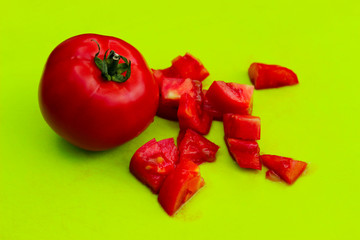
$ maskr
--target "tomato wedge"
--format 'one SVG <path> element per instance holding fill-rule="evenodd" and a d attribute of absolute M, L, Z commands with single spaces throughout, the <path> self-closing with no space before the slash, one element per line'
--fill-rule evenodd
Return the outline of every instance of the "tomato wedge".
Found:
<path fill-rule="evenodd" d="M 201 176 L 199 167 L 194 163 L 190 161 L 185 161 L 180 163 L 179 163 L 177 167 L 170 173 L 163 183 L 159 191 L 158 200 L 160 204 L 166 212 L 167 214 L 171 216 L 175 214 L 183 204 L 187 202 L 200 188 L 204 186 L 204 180 Z"/>
<path fill-rule="evenodd" d="M 151 140 L 138 149 L 133 156 L 130 162 L 129 168 L 131 173 L 143 183 L 149 187 L 154 193 L 158 192 L 163 182 L 166 177 L 174 168 L 179 159 L 179 153 L 176 146 L 175 147 L 174 139 L 170 138 L 158 142 L 154 139 Z"/>
<path fill-rule="evenodd" d="M 190 160 L 198 165 L 202 164 L 204 162 L 214 162 L 216 158 L 216 154 L 219 148 L 219 146 L 210 141 L 204 137 L 195 132 L 190 129 L 187 129 L 185 134 L 182 139 L 180 145 L 178 141 L 179 146 L 180 158 L 180 162 L 184 161 L 188 161 Z"/>
<path fill-rule="evenodd" d="M 257 142 L 255 141 L 249 141 L 231 138 L 225 138 L 226 143 L 229 151 L 234 160 L 237 162 L 240 167 L 254 169 L 259 170 L 263 169 L 260 161 L 260 153 L 259 155 L 260 150 Z"/>
<path fill-rule="evenodd" d="M 271 65 L 259 63 L 252 63 L 248 71 L 249 76 L 251 81 L 254 85 L 256 89 L 276 88 L 279 87 L 298 84 L 299 82 L 296 74 L 291 70 L 287 68 L 277 65 Z"/>
<path fill-rule="evenodd" d="M 289 184 L 293 184 L 303 172 L 306 168 L 307 167 L 307 163 L 302 161 L 295 160 L 291 158 L 274 155 L 261 155 L 261 160 L 264 165 L 275 173 L 287 183 Z"/>
<path fill-rule="evenodd" d="M 206 97 L 211 104 L 212 104 L 214 108 L 223 113 L 232 113 L 246 115 L 251 115 L 252 111 L 253 101 L 253 93 L 254 87 L 250 85 L 247 85 L 235 83 L 226 83 L 222 81 L 214 81 L 206 93 Z"/>
<path fill-rule="evenodd" d="M 223 121 L 225 136 L 231 138 L 236 138 L 246 140 L 259 140 L 260 138 L 260 118 L 258 117 L 248 115 L 228 114 L 224 114 L 223 119 Z"/>

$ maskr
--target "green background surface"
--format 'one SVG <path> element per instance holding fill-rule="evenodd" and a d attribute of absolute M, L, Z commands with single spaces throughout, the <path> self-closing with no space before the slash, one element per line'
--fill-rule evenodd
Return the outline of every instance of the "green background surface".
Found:
<path fill-rule="evenodd" d="M 192 237 L 203 239 L 360 239 L 359 224 L 359 170 L 360 164 L 359 147 L 359 78 L 360 6 L 358 1 L 182 1 L 50 1 L 2 1 L 0 19 L 1 134 L 0 163 L 0 240 L 51 239 L 181 239 Z M 259 142 L 262 153 L 282 155 L 309 162 L 309 169 L 293 186 L 265 180 L 265 170 L 254 172 L 240 169 L 230 157 L 223 141 L 222 122 L 214 122 L 208 138 L 221 146 L 215 163 L 201 165 L 201 173 L 207 185 L 174 217 L 167 216 L 158 203 L 156 196 L 134 178 L 128 171 L 129 160 L 136 149 L 153 137 L 160 139 L 177 136 L 179 124 L 155 117 L 154 123 L 140 136 L 113 150 L 95 153 L 80 150 L 58 137 L 45 123 L 38 108 L 37 91 L 43 67 L 49 54 L 56 45 L 68 38 L 83 33 L 95 33 L 119 37 L 134 45 L 143 55 L 152 68 L 168 67 L 175 56 L 189 52 L 201 59 L 211 76 L 203 82 L 206 88 L 215 80 L 250 84 L 247 74 L 248 67 L 253 61 L 283 65 L 292 69 L 298 74 L 300 85 L 254 92 L 254 115 L 260 116 L 262 121 L 262 138 Z"/>

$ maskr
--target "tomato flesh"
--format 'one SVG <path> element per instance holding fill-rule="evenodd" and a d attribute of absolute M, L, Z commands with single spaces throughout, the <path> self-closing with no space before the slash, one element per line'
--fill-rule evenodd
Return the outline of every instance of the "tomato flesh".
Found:
<path fill-rule="evenodd" d="M 229 138 L 225 138 L 227 145 L 229 151 L 234 160 L 237 162 L 240 167 L 254 169 L 259 170 L 263 169 L 260 161 L 260 153 L 259 155 L 260 150 L 257 142 L 255 141 L 248 141 L 239 139 Z"/>
<path fill-rule="evenodd" d="M 152 69 L 154 78 L 160 86 L 164 78 L 182 78 L 184 79 L 189 78 L 193 80 L 197 80 L 202 81 L 209 75 L 209 73 L 199 59 L 196 58 L 187 52 L 184 56 L 179 56 L 172 60 L 172 64 L 169 68 L 161 69 L 156 70 Z"/>
<path fill-rule="evenodd" d="M 154 139 L 151 140 L 138 149 L 133 156 L 130 162 L 130 172 L 138 179 L 143 183 L 149 187 L 154 193 L 158 192 L 163 182 L 166 177 L 174 168 L 179 159 L 179 153 L 176 146 L 175 147 L 174 139 L 170 138 L 158 142 Z"/>
<path fill-rule="evenodd" d="M 167 214 L 171 216 L 175 214 L 183 204 L 187 202 L 200 188 L 204 186 L 204 181 L 200 174 L 200 170 L 198 166 L 194 163 L 190 161 L 186 161 L 184 162 L 180 162 L 176 168 L 170 173 L 163 183 L 159 191 L 158 200 L 160 204 L 166 212 Z"/>
<path fill-rule="evenodd" d="M 289 184 L 293 184 L 303 172 L 306 168 L 307 167 L 307 163 L 302 161 L 295 160 L 291 158 L 274 155 L 261 155 L 261 160 L 264 165 L 268 168 L 274 172 L 287 183 Z"/>
<path fill-rule="evenodd" d="M 195 80 L 191 80 L 190 78 L 185 79 L 181 78 L 163 78 L 161 85 L 159 105 L 157 115 L 163 118 L 173 120 L 177 120 L 177 112 L 181 95 L 187 93 L 200 103 L 203 101 L 202 85 L 200 81 Z"/>
<path fill-rule="evenodd" d="M 159 86 L 161 86 L 162 82 L 164 78 L 179 78 L 182 76 L 172 67 L 170 67 L 168 68 L 156 70 L 152 69 L 154 79 L 155 79 Z"/>
<path fill-rule="evenodd" d="M 248 73 L 251 81 L 254 85 L 256 89 L 276 88 L 285 86 L 294 85 L 299 83 L 297 76 L 293 71 L 287 68 L 277 65 L 271 65 L 259 63 L 252 63 L 249 68 Z"/>
<path fill-rule="evenodd" d="M 206 97 L 207 90 L 204 89 L 203 92 L 204 97 L 203 106 L 204 111 L 208 112 L 211 117 L 212 115 L 213 119 L 213 120 L 222 121 L 223 117 L 223 113 L 219 110 L 214 107 L 209 101 Z"/>
<path fill-rule="evenodd" d="M 202 164 L 204 162 L 214 162 L 216 158 L 216 154 L 219 148 L 219 146 L 210 141 L 204 137 L 195 132 L 190 129 L 188 129 L 185 134 L 182 138 L 180 144 L 178 141 L 180 156 L 180 162 L 184 161 L 188 161 L 190 160 L 198 165 Z"/>
<path fill-rule="evenodd" d="M 225 113 L 232 113 L 244 115 L 251 115 L 252 111 L 253 101 L 253 93 L 254 87 L 250 85 L 247 85 L 235 83 L 226 83 L 222 81 L 214 81 L 206 93 L 206 97 L 213 107 L 224 114 Z"/>
<path fill-rule="evenodd" d="M 248 115 L 228 114 L 224 114 L 223 119 L 223 121 L 225 136 L 231 138 L 236 138 L 246 140 L 259 140 L 260 138 L 260 129 L 261 125 L 260 122 L 260 118 L 258 117 Z"/>
<path fill-rule="evenodd" d="M 178 112 L 178 118 L 181 131 L 182 130 L 191 129 L 205 136 L 209 131 L 211 126 L 212 121 L 212 117 L 205 111 L 203 111 L 202 106 L 196 99 L 188 94 L 186 93 L 181 96 L 180 101 Z"/>
<path fill-rule="evenodd" d="M 161 95 L 162 103 L 171 106 L 179 106 L 179 101 L 182 94 L 187 93 L 196 99 L 196 101 L 201 102 L 203 98 L 203 95 L 201 89 L 202 89 L 202 85 L 200 81 L 195 80 L 191 80 L 190 78 L 185 79 L 179 78 L 164 78 L 161 88 Z"/>

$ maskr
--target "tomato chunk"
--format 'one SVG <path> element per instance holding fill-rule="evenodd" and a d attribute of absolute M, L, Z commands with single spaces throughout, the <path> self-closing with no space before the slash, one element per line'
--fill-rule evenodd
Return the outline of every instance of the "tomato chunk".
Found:
<path fill-rule="evenodd" d="M 172 163 L 176 164 L 178 162 L 179 158 L 179 153 L 178 149 L 175 144 L 173 138 L 167 138 L 169 139 L 164 139 L 160 141 L 158 141 L 158 144 L 164 157 L 167 161 L 168 163 Z"/>
<path fill-rule="evenodd" d="M 182 139 L 179 145 L 180 158 L 180 162 L 184 161 L 188 161 L 190 160 L 195 163 L 199 165 L 205 162 L 211 162 L 215 161 L 217 152 L 219 148 L 219 146 L 210 141 L 204 137 L 195 132 L 190 129 L 188 129 Z"/>
<path fill-rule="evenodd" d="M 256 141 L 249 141 L 231 138 L 225 138 L 227 145 L 229 151 L 234 160 L 237 162 L 240 167 L 261 170 L 262 166 L 260 160 L 260 153 L 259 155 L 260 150 L 258 145 Z"/>
<path fill-rule="evenodd" d="M 291 70 L 287 68 L 277 65 L 271 65 L 259 63 L 252 63 L 249 68 L 248 73 L 251 81 L 254 85 L 256 89 L 276 88 L 279 87 L 291 85 L 298 84 L 298 79 L 296 74 Z"/>
<path fill-rule="evenodd" d="M 177 78 L 181 77 L 179 73 L 172 67 L 168 67 L 170 68 L 156 70 L 152 69 L 154 79 L 155 79 L 159 86 L 160 87 L 164 78 Z"/>
<path fill-rule="evenodd" d="M 182 130 L 191 129 L 201 134 L 205 135 L 209 132 L 211 125 L 212 121 L 212 117 L 205 111 L 203 111 L 201 104 L 197 102 L 195 98 L 190 95 L 186 93 L 181 96 L 178 112 L 178 118 L 181 131 Z"/>
<path fill-rule="evenodd" d="M 173 60 L 172 61 L 172 67 L 184 78 L 190 78 L 194 80 L 197 80 L 201 81 L 205 79 L 205 78 L 209 76 L 209 73 L 199 59 L 195 58 L 195 57 L 188 53 L 187 53 L 183 56 L 179 56 Z"/>
<path fill-rule="evenodd" d="M 157 115 L 166 119 L 177 120 L 177 112 L 181 95 L 187 93 L 200 103 L 203 101 L 202 85 L 200 81 L 195 80 L 191 80 L 190 78 L 185 79 L 181 78 L 163 78 L 161 85 L 160 93 L 159 106 L 157 113 Z"/>
<path fill-rule="evenodd" d="M 225 136 L 231 138 L 236 138 L 246 140 L 259 140 L 260 138 L 260 118 L 258 117 L 248 115 L 228 114 L 224 114 L 223 119 L 223 121 Z"/>
<path fill-rule="evenodd" d="M 185 203 L 204 185 L 204 181 L 200 174 L 200 170 L 198 166 L 194 163 L 190 161 L 186 161 L 178 164 L 178 165 L 168 176 L 165 180 L 159 191 L 158 200 L 160 204 L 166 212 L 170 216 L 174 215 L 184 203 Z"/>
<path fill-rule="evenodd" d="M 254 87 L 250 85 L 247 85 L 235 83 L 226 83 L 222 81 L 214 81 L 206 93 L 206 97 L 211 104 L 212 104 L 214 108 L 223 113 L 232 113 L 246 115 L 251 115 L 252 111 L 253 101 L 253 93 Z"/>
<path fill-rule="evenodd" d="M 223 117 L 223 113 L 215 108 L 209 101 L 206 97 L 207 90 L 203 90 L 204 99 L 203 103 L 203 107 L 204 111 L 208 112 L 210 116 L 214 117 L 213 118 L 213 120 L 222 121 Z"/>
<path fill-rule="evenodd" d="M 209 73 L 201 62 L 196 58 L 187 52 L 184 56 L 179 56 L 172 60 L 172 66 L 164 69 L 160 69 L 156 70 L 152 69 L 154 78 L 160 87 L 164 78 L 188 78 L 201 81 L 205 79 L 209 74 Z"/>
<path fill-rule="evenodd" d="M 170 138 L 158 142 L 154 139 L 151 140 L 138 149 L 133 156 L 130 162 L 129 168 L 131 173 L 143 183 L 149 187 L 154 193 L 158 192 L 164 180 L 169 173 L 174 169 L 176 164 L 179 160 L 179 155 L 176 145 L 175 147 L 174 139 Z"/>
<path fill-rule="evenodd" d="M 182 94 L 187 93 L 191 96 L 195 98 L 196 101 L 201 102 L 202 102 L 203 96 L 202 90 L 202 86 L 201 82 L 196 80 L 192 80 L 189 78 L 185 79 L 181 78 L 164 78 L 161 88 L 161 95 L 162 103 L 167 105 L 174 106 L 179 106 L 179 101 Z"/>
<path fill-rule="evenodd" d="M 303 172 L 306 169 L 307 163 L 302 161 L 295 160 L 291 158 L 284 157 L 273 155 L 261 155 L 261 160 L 264 165 L 268 168 L 274 172 L 287 183 L 290 184 L 294 183 Z"/>

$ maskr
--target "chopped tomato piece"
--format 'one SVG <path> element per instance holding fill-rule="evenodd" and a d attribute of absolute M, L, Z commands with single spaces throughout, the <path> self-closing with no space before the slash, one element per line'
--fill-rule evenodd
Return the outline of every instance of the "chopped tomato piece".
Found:
<path fill-rule="evenodd" d="M 179 56 L 172 60 L 172 66 L 164 69 L 160 69 L 156 70 L 152 69 L 154 78 L 160 87 L 164 78 L 188 78 L 201 81 L 205 79 L 209 74 L 209 73 L 200 61 L 189 53 L 187 53 L 183 56 Z"/>
<path fill-rule="evenodd" d="M 181 77 L 179 73 L 172 67 L 169 67 L 169 68 L 158 70 L 156 70 L 152 69 L 153 73 L 153 76 L 156 81 L 160 87 L 164 78 L 177 78 Z"/>
<path fill-rule="evenodd" d="M 214 120 L 222 121 L 223 117 L 223 113 L 215 108 L 209 101 L 206 97 L 207 90 L 203 90 L 204 99 L 203 103 L 203 107 L 204 111 L 208 112 L 210 116 L 212 116 Z"/>
<path fill-rule="evenodd" d="M 271 65 L 259 63 L 252 63 L 249 68 L 248 73 L 251 81 L 254 85 L 256 89 L 276 88 L 279 87 L 291 85 L 298 84 L 298 79 L 296 74 L 291 70 L 287 68 L 281 66 L 275 65 Z"/>
<path fill-rule="evenodd" d="M 176 146 L 173 138 L 167 138 L 169 139 L 164 139 L 160 141 L 158 141 L 158 144 L 164 157 L 167 161 L 167 162 L 176 164 L 178 162 L 179 158 L 179 152 L 177 147 Z"/>
<path fill-rule="evenodd" d="M 253 101 L 253 93 L 254 87 L 250 85 L 247 85 L 235 83 L 226 83 L 222 81 L 214 81 L 206 93 L 206 97 L 211 104 L 212 104 L 214 108 L 223 113 L 232 113 L 246 115 L 251 115 L 252 111 Z"/>
<path fill-rule="evenodd" d="M 175 214 L 183 204 L 184 204 L 204 185 L 204 181 L 200 174 L 200 170 L 198 166 L 194 163 L 190 161 L 186 161 L 178 164 L 178 165 L 168 176 L 165 180 L 159 191 L 158 200 L 160 204 L 166 212 L 167 214 L 171 216 Z"/>
<path fill-rule="evenodd" d="M 236 138 L 246 140 L 259 140 L 260 138 L 260 118 L 258 117 L 248 115 L 228 114 L 224 114 L 223 119 L 223 121 L 225 136 L 231 138 Z"/>
<path fill-rule="evenodd" d="M 173 139 L 166 139 L 158 142 L 154 139 L 151 140 L 138 149 L 133 156 L 130 162 L 130 172 L 143 183 L 148 186 L 154 193 L 158 192 L 163 182 L 166 177 L 174 168 L 179 159 L 179 154 Z"/>
<path fill-rule="evenodd" d="M 249 141 L 231 138 L 225 138 L 227 145 L 229 151 L 234 160 L 237 162 L 240 167 L 244 168 L 248 168 L 260 170 L 262 169 L 262 166 L 260 160 L 260 153 L 259 155 L 260 150 L 258 145 L 256 141 Z"/>
<path fill-rule="evenodd" d="M 185 79 L 181 78 L 163 78 L 161 85 L 160 93 L 159 104 L 157 115 L 166 119 L 177 120 L 177 112 L 179 104 L 180 97 L 185 93 L 187 93 L 200 103 L 203 101 L 202 84 L 201 82 L 196 80 L 192 80 L 189 78 Z"/>
<path fill-rule="evenodd" d="M 181 96 L 178 112 L 178 118 L 181 131 L 182 130 L 191 129 L 201 134 L 205 135 L 209 132 L 211 125 L 212 121 L 212 117 L 205 111 L 203 111 L 201 104 L 197 102 L 195 98 L 190 95 L 186 93 Z"/>
<path fill-rule="evenodd" d="M 190 160 L 195 163 L 199 165 L 204 162 L 211 162 L 215 161 L 217 152 L 219 148 L 219 146 L 210 141 L 204 137 L 195 132 L 190 129 L 188 129 L 183 137 L 179 146 L 180 158 L 180 162 L 184 161 L 188 161 Z"/>
<path fill-rule="evenodd" d="M 261 155 L 261 160 L 264 165 L 268 168 L 274 172 L 279 176 L 286 182 L 289 184 L 293 184 L 306 168 L 307 164 L 306 162 L 295 160 L 291 158 L 284 157 L 273 155 Z"/>
<path fill-rule="evenodd" d="M 195 98 L 197 102 L 202 102 L 203 96 L 203 94 L 201 90 L 202 89 L 202 85 L 200 81 L 195 80 L 191 80 L 190 78 L 185 79 L 179 78 L 164 78 L 162 83 L 161 90 L 161 95 L 162 103 L 166 105 L 175 106 L 179 106 L 179 101 L 182 94 L 187 93 L 191 96 Z"/>
<path fill-rule="evenodd" d="M 195 57 L 188 53 L 187 53 L 183 56 L 179 56 L 173 60 L 172 61 L 172 67 L 184 78 L 190 78 L 196 80 L 202 81 L 203 80 L 210 75 L 209 74 L 209 73 L 199 59 L 195 58 Z"/>

